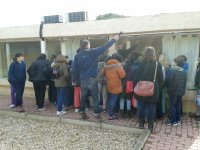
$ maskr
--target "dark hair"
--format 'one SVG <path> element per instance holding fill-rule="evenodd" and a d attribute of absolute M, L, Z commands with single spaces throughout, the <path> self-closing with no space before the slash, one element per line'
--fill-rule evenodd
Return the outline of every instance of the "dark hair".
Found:
<path fill-rule="evenodd" d="M 25 55 L 21 52 L 17 52 L 15 55 L 15 57 L 16 59 L 21 56 L 23 56 Z"/>
<path fill-rule="evenodd" d="M 88 45 L 90 42 L 89 40 L 82 40 L 80 45 L 81 49 L 86 49 Z"/>
<path fill-rule="evenodd" d="M 56 59 L 56 55 L 51 55 L 50 60 L 50 61 L 54 61 Z"/>
<path fill-rule="evenodd" d="M 174 62 L 178 65 L 176 66 L 183 67 L 185 62 L 185 58 L 180 55 L 178 56 L 174 59 Z"/>
<path fill-rule="evenodd" d="M 15 56 L 14 58 L 13 56 L 12 61 L 16 61 L 17 60 Z"/>
<path fill-rule="evenodd" d="M 44 53 L 40 54 L 40 56 L 36 59 L 41 60 L 46 60 L 46 54 L 42 54 Z"/>
<path fill-rule="evenodd" d="M 108 61 L 112 59 L 112 56 L 108 56 L 105 61 L 107 64 L 107 60 Z"/>
<path fill-rule="evenodd" d="M 140 53 L 134 52 L 133 52 L 127 57 L 126 62 L 126 63 L 131 64 L 138 63 L 138 59 L 140 55 L 138 54 Z"/>
<path fill-rule="evenodd" d="M 156 61 L 155 50 L 152 46 L 147 46 L 149 47 L 145 47 L 143 58 L 144 61 Z"/>
<path fill-rule="evenodd" d="M 100 55 L 97 59 L 98 62 L 103 62 L 107 59 L 108 55 L 107 53 L 104 53 Z"/>
<path fill-rule="evenodd" d="M 184 55 L 180 55 L 178 56 L 183 58 L 185 62 L 187 61 L 187 57 Z"/>
<path fill-rule="evenodd" d="M 116 53 L 113 53 L 112 55 L 112 59 L 115 59 L 119 61 L 120 62 L 124 61 L 123 60 L 123 58 L 120 54 Z"/>

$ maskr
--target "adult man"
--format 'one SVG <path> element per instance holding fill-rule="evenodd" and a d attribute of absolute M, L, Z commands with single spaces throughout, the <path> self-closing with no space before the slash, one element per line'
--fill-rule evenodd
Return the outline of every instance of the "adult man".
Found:
<path fill-rule="evenodd" d="M 111 40 L 104 45 L 100 47 L 92 49 L 90 49 L 90 42 L 87 40 L 83 40 L 81 43 L 81 49 L 79 53 L 75 56 L 74 61 L 72 65 L 72 73 L 74 76 L 78 76 L 79 79 L 80 77 L 81 83 L 81 99 L 79 111 L 81 113 L 81 117 L 82 119 L 86 119 L 90 118 L 86 115 L 85 110 L 85 104 L 88 94 L 89 93 L 90 93 L 93 99 L 94 116 L 97 118 L 100 118 L 99 97 L 98 99 L 98 83 L 96 78 L 98 73 L 98 64 L 97 60 L 98 56 L 99 56 L 107 50 L 119 39 L 119 35 L 115 35 L 112 40 Z"/>

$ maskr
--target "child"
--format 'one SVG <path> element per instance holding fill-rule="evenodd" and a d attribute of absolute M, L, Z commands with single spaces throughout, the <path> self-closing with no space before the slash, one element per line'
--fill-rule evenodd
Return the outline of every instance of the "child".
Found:
<path fill-rule="evenodd" d="M 183 59 L 179 57 L 176 57 L 174 60 L 174 65 L 168 71 L 166 75 L 166 81 L 167 91 L 169 95 L 170 101 L 170 119 L 167 123 L 167 125 L 174 126 L 176 126 L 180 124 L 181 111 L 182 97 L 185 93 L 186 81 L 186 73 L 182 67 L 183 67 L 184 63 Z"/>
<path fill-rule="evenodd" d="M 131 100 L 133 95 L 133 91 L 132 93 L 126 93 L 126 85 L 127 81 L 132 81 L 133 84 L 134 76 L 135 74 L 139 64 L 140 59 L 139 58 L 139 54 L 135 52 L 133 53 L 129 56 L 125 62 L 124 68 L 127 75 L 126 76 L 124 80 L 123 81 L 123 91 L 120 101 L 120 115 L 123 119 L 125 117 L 124 112 L 124 102 L 126 99 L 127 115 L 130 119 L 131 117 Z"/>
<path fill-rule="evenodd" d="M 10 66 L 8 74 L 9 78 L 9 81 L 13 86 L 16 92 L 16 98 L 15 105 L 17 112 L 24 112 L 24 110 L 22 106 L 23 102 L 22 98 L 23 96 L 25 84 L 26 78 L 26 65 L 24 61 L 24 54 L 20 52 L 19 52 L 15 54 L 16 61 L 13 62 Z"/>
<path fill-rule="evenodd" d="M 54 78 L 55 84 L 55 86 L 57 90 L 57 115 L 62 115 L 66 114 L 66 111 L 62 110 L 62 106 L 63 102 L 67 99 L 66 90 L 67 92 L 67 87 L 69 84 L 69 76 L 66 60 L 64 56 L 60 55 L 59 54 L 56 58 L 55 64 L 51 67 L 53 67 L 53 69 L 58 68 L 59 72 L 60 72 L 58 77 L 55 80 Z"/>
<path fill-rule="evenodd" d="M 115 53 L 115 54 L 112 55 L 112 58 L 107 61 L 103 73 L 105 75 L 107 83 L 107 87 L 109 95 L 108 108 L 108 115 L 109 115 L 108 119 L 111 120 L 117 119 L 117 117 L 114 113 L 115 107 L 116 107 L 117 99 L 119 94 L 122 93 L 122 84 L 121 79 L 123 79 L 126 75 L 126 74 L 121 63 L 120 62 L 120 55 L 119 55 Z"/>
<path fill-rule="evenodd" d="M 197 97 L 195 98 L 198 98 L 200 94 L 200 57 L 199 60 L 197 67 L 197 70 L 195 78 L 195 87 L 197 91 Z M 198 103 L 196 103 L 196 112 L 195 116 L 196 118 L 200 118 L 200 107 Z"/>
<path fill-rule="evenodd" d="M 11 82 L 10 76 L 8 74 L 8 80 L 10 84 L 10 88 L 11 102 L 10 107 L 11 109 L 15 107 L 16 99 L 16 92 L 14 86 Z M 14 58 L 13 57 L 12 62 L 10 65 L 9 69 L 10 71 L 10 68 L 16 60 L 16 58 Z"/>

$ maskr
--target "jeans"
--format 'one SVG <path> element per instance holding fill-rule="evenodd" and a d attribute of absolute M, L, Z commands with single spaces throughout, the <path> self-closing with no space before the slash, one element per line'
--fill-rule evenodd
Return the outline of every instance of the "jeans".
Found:
<path fill-rule="evenodd" d="M 39 109 L 42 108 L 43 108 L 44 104 L 45 93 L 46 89 L 46 81 L 34 81 L 33 84 L 35 93 L 36 103 L 36 104 Z"/>
<path fill-rule="evenodd" d="M 166 105 L 166 91 L 167 91 L 166 87 L 162 89 L 162 113 L 166 113 L 166 107 L 165 109 Z"/>
<path fill-rule="evenodd" d="M 108 101 L 108 94 L 106 85 L 101 84 L 103 83 L 98 83 L 99 95 L 100 104 L 102 108 L 106 110 L 107 109 Z"/>
<path fill-rule="evenodd" d="M 182 103 L 182 96 L 169 96 L 170 100 L 170 111 L 171 123 L 176 123 L 174 122 L 178 123 L 176 122 L 180 121 L 181 111 L 182 105 L 181 107 Z"/>
<path fill-rule="evenodd" d="M 148 117 L 148 121 L 153 121 L 155 119 L 156 107 L 156 102 L 145 102 L 138 100 L 137 101 L 137 114 L 139 119 L 145 120 L 146 117 Z"/>
<path fill-rule="evenodd" d="M 17 81 L 14 85 L 13 83 L 14 87 L 14 88 L 16 92 L 16 101 L 15 106 L 20 106 L 21 108 L 23 101 L 22 103 L 23 100 L 22 99 L 24 91 L 25 82 L 21 81 L 18 82 Z"/>
<path fill-rule="evenodd" d="M 11 93 L 11 104 L 15 104 L 16 102 L 16 92 L 13 84 L 10 84 L 11 90 L 10 95 Z"/>
<path fill-rule="evenodd" d="M 120 110 L 124 110 L 124 102 L 126 101 L 127 110 L 131 110 L 131 100 L 130 99 L 126 99 L 126 100 L 122 98 L 121 100 L 120 98 Z"/>
<path fill-rule="evenodd" d="M 118 97 L 118 94 L 109 94 L 108 108 L 108 113 L 111 118 L 114 114 L 114 112 L 116 105 Z"/>
<path fill-rule="evenodd" d="M 63 102 L 67 99 L 67 91 L 66 93 L 67 89 L 66 87 L 57 87 L 57 111 L 62 111 L 62 106 Z"/>
<path fill-rule="evenodd" d="M 89 92 L 90 93 L 93 99 L 93 104 L 94 114 L 100 114 L 99 100 L 98 89 L 98 84 L 96 79 L 92 78 L 91 79 L 87 79 L 81 80 L 81 98 L 79 112 L 85 112 L 85 107 L 88 96 Z"/>

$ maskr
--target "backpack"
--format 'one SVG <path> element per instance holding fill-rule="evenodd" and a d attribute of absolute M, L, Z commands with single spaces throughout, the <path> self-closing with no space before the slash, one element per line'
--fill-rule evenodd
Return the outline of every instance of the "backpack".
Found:
<path fill-rule="evenodd" d="M 58 67 L 54 67 L 52 73 L 52 79 L 58 79 L 60 76 L 60 68 Z"/>

